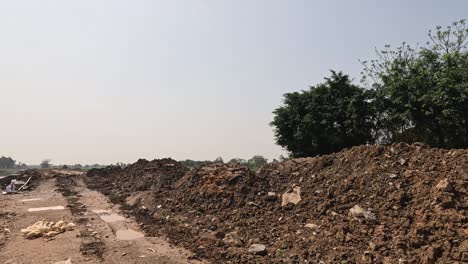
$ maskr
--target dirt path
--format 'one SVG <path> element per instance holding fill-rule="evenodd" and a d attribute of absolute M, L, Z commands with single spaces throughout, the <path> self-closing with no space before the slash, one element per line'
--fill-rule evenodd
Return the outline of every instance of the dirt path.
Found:
<path fill-rule="evenodd" d="M 173 247 L 161 238 L 149 237 L 143 237 L 139 230 L 139 225 L 132 219 L 125 218 L 121 213 L 118 207 L 114 205 L 102 194 L 87 188 L 79 176 L 61 175 L 43 182 L 33 191 L 26 194 L 9 195 L 0 197 L 0 224 L 4 231 L 0 236 L 0 263 L 53 263 L 70 258 L 73 263 L 200 263 L 189 259 L 191 253 L 183 249 Z M 62 217 L 76 224 L 76 229 L 57 235 L 54 240 L 47 241 L 41 238 L 29 240 L 21 235 L 20 230 L 44 218 L 50 221 L 58 221 Z M 64 209 L 37 211 L 31 212 L 27 210 L 33 208 L 50 207 L 63 205 Z"/>

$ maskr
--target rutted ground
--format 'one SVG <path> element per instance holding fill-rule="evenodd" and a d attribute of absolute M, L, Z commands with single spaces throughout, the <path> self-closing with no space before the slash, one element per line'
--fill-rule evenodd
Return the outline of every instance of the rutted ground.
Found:
<path fill-rule="evenodd" d="M 463 263 L 468 261 L 468 149 L 449 150 L 433 149 L 421 144 L 396 144 L 391 146 L 360 146 L 322 157 L 295 159 L 269 164 L 255 172 L 236 164 L 210 164 L 188 170 L 176 161 L 169 159 L 149 161 L 141 160 L 125 168 L 113 167 L 91 171 L 82 176 L 57 174 L 45 177 L 37 188 L 28 194 L 8 195 L 0 198 L 0 225 L 5 229 L 0 237 L 1 259 L 7 263 L 50 263 L 70 257 L 74 262 L 105 263 L 189 263 L 194 260 L 224 263 Z M 58 235 L 55 240 L 47 242 L 41 239 L 27 240 L 20 236 L 19 230 L 45 217 L 55 222 L 62 216 L 78 225 L 74 230 Z M 65 206 L 66 210 L 54 210 L 27 212 L 28 208 L 35 208 L 49 206 Z M 187 248 L 190 252 L 170 246 Z"/>
<path fill-rule="evenodd" d="M 161 238 L 153 237 L 143 237 L 138 224 L 133 220 L 122 215 L 118 207 L 114 205 L 102 194 L 88 189 L 83 183 L 81 176 L 73 175 L 57 174 L 47 179 L 43 180 L 36 189 L 27 193 L 14 194 L 0 197 L 0 223 L 3 227 L 3 234 L 0 238 L 0 260 L 4 263 L 53 263 L 70 258 L 75 263 L 192 263 L 188 259 L 192 254 L 186 250 L 173 247 Z M 32 239 L 26 239 L 21 235 L 20 230 L 40 220 L 58 221 L 61 217 L 76 224 L 75 229 L 59 234 L 50 241 L 42 238 Z M 34 211 L 27 211 L 32 208 L 41 208 L 46 210 Z M 56 210 L 47 210 L 52 206 L 57 206 Z M 61 210 L 57 207 L 62 205 L 65 209 Z"/>

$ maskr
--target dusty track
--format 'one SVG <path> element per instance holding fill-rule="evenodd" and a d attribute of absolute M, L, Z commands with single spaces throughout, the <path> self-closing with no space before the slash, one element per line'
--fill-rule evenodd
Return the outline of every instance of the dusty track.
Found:
<path fill-rule="evenodd" d="M 3 227 L 0 239 L 0 257 L 1 263 L 53 263 L 70 258 L 73 263 L 196 263 L 188 260 L 191 253 L 183 249 L 173 247 L 160 238 L 152 237 L 147 237 L 130 240 L 121 240 L 116 237 L 116 232 L 120 230 L 139 230 L 139 226 L 134 220 L 123 217 L 118 207 L 114 206 L 103 194 L 87 189 L 80 176 L 59 174 L 53 178 L 43 181 L 35 190 L 25 194 L 17 194 L 0 197 L 0 223 Z M 77 224 L 74 230 L 57 235 L 54 240 L 47 241 L 41 238 L 30 240 L 23 238 L 19 230 L 45 218 L 51 221 L 57 221 L 62 217 Z M 65 210 L 50 210 L 35 212 L 27 212 L 28 208 L 47 207 L 49 206 L 64 206 Z M 102 213 L 111 215 L 119 215 L 117 221 L 107 222 L 101 219 Z"/>

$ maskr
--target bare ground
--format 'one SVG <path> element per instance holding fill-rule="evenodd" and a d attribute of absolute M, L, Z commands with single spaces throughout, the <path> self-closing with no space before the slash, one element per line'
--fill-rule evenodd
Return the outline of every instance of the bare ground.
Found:
<path fill-rule="evenodd" d="M 118 207 L 114 205 L 101 193 L 89 189 L 84 185 L 80 176 L 60 174 L 44 181 L 34 190 L 28 193 L 0 196 L 0 205 L 0 263 L 53 263 L 70 258 L 73 263 L 198 263 L 188 259 L 192 254 L 187 250 L 169 245 L 164 239 L 156 237 L 145 237 L 132 240 L 121 240 L 116 237 L 116 231 L 132 229 L 139 232 L 139 225 L 134 219 L 124 218 Z M 20 230 L 40 220 L 57 221 L 63 218 L 76 224 L 75 229 L 58 235 L 52 240 L 48 241 L 42 238 L 32 239 L 27 239 L 22 236 Z M 65 210 L 50 210 L 34 212 L 27 212 L 28 208 L 48 207 L 50 206 L 64 206 Z M 108 222 L 101 219 L 102 211 L 106 215 L 119 215 L 118 221 Z"/>

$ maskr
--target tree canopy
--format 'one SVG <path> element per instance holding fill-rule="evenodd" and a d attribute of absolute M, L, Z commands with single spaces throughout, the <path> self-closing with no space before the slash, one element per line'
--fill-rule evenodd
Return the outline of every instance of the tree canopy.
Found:
<path fill-rule="evenodd" d="M 311 156 L 331 153 L 351 146 L 373 142 L 373 109 L 371 100 L 373 95 L 373 91 L 368 91 L 351 83 L 349 76 L 339 72 L 331 71 L 331 77 L 325 78 L 325 82 L 312 87 L 308 90 L 300 92 L 288 93 L 284 95 L 284 105 L 274 110 L 274 120 L 270 123 L 274 128 L 277 143 L 287 149 L 293 157 Z"/>
<path fill-rule="evenodd" d="M 0 169 L 10 169 L 15 167 L 17 162 L 10 157 L 1 156 L 0 159 Z"/>
<path fill-rule="evenodd" d="M 268 163 L 268 159 L 260 155 L 254 155 L 253 157 L 247 160 L 238 158 L 234 158 L 230 160 L 229 160 L 228 164 L 229 163 L 239 164 L 245 166 L 254 171 L 258 170 L 259 168 Z"/>
<path fill-rule="evenodd" d="M 51 167 L 51 162 L 50 164 L 51 160 L 49 159 L 44 159 L 41 163 L 41 165 L 40 163 L 41 168 L 46 169 Z"/>
<path fill-rule="evenodd" d="M 377 56 L 375 60 L 361 62 L 364 66 L 362 82 L 368 87 L 362 88 L 352 83 L 347 75 L 333 71 L 330 77 L 324 82 L 302 92 L 288 93 L 284 95 L 284 104 L 274 111 L 273 125 L 277 144 L 288 150 L 292 157 L 311 156 L 339 151 L 344 148 L 367 143 L 422 142 L 434 147 L 455 148 L 468 148 L 468 29 L 464 19 L 445 28 L 437 27 L 435 31 L 429 31 L 429 40 L 424 47 L 413 47 L 405 43 L 395 49 L 387 45 L 382 51 L 376 51 Z"/>
<path fill-rule="evenodd" d="M 363 62 L 365 67 L 363 81 L 376 91 L 377 125 L 380 133 L 378 139 L 381 143 L 421 141 L 435 147 L 455 148 L 460 147 L 468 147 L 468 30 L 463 19 L 444 29 L 437 27 L 435 32 L 430 31 L 428 35 L 429 40 L 424 47 L 414 48 L 405 43 L 395 49 L 386 46 L 384 50 L 377 52 L 377 59 L 369 62 Z"/>

